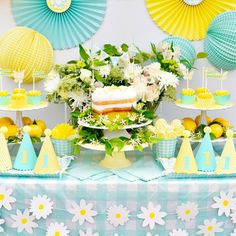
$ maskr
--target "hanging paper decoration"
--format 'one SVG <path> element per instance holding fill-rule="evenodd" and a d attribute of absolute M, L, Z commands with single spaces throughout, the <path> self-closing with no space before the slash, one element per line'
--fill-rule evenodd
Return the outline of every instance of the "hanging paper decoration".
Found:
<path fill-rule="evenodd" d="M 104 18 L 106 7 L 106 0 L 95 0 L 97 1 L 89 0 L 85 1 L 85 0 L 37 0 L 38 1 L 30 0 L 13 0 L 12 3 L 15 19 L 18 25 L 30 27 L 45 35 L 51 42 L 55 50 L 56 49 L 60 49 L 73 48 L 86 41 L 98 30 Z"/>
<path fill-rule="evenodd" d="M 37 32 L 31 29 L 23 27 L 17 27 L 7 32 L 0 37 L 0 68 L 9 69 L 13 71 L 24 71 L 24 83 L 32 83 L 32 74 L 34 70 L 40 71 L 44 71 L 44 73 L 48 74 L 52 68 L 54 59 L 53 56 L 53 49 L 50 43 L 44 36 Z M 40 78 L 36 78 L 36 82 L 42 79 Z"/>
<path fill-rule="evenodd" d="M 32 129 L 28 126 L 25 126 L 24 129 L 24 136 L 22 141 L 14 163 L 14 169 L 21 170 L 33 170 L 36 162 L 37 158 L 31 139 L 29 135 L 29 133 L 31 130 Z"/>
<path fill-rule="evenodd" d="M 208 55 L 208 59 L 212 65 L 213 65 L 217 68 L 225 70 L 232 70 L 236 69 L 236 11 L 229 11 L 224 13 L 223 13 L 216 17 L 211 24 L 208 30 L 206 38 L 204 44 L 204 48 Z"/>
<path fill-rule="evenodd" d="M 157 25 L 169 34 L 181 36 L 187 39 L 192 40 L 196 40 L 203 39 L 211 22 L 215 16 L 225 11 L 230 10 L 236 10 L 236 0 L 157 0 L 146 0 L 147 7 L 150 14 L 153 19 Z"/>
<path fill-rule="evenodd" d="M 181 37 L 175 36 L 170 36 L 163 40 L 169 44 L 173 43 L 173 46 L 176 46 L 180 48 L 180 54 L 181 52 L 180 59 L 183 60 L 187 60 L 192 64 L 193 64 L 196 57 L 196 52 L 194 47 L 191 42 Z"/>

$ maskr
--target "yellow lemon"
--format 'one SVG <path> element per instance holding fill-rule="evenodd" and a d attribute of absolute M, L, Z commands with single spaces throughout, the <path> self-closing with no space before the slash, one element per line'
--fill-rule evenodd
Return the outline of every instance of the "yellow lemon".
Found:
<path fill-rule="evenodd" d="M 195 122 L 197 126 L 199 126 L 201 121 L 201 119 L 200 121 L 201 117 L 199 114 L 197 117 L 196 115 Z M 209 125 L 212 121 L 212 120 L 208 115 L 207 117 L 207 124 Z"/>
<path fill-rule="evenodd" d="M 36 120 L 36 124 L 42 129 L 43 133 L 47 127 L 46 128 L 46 123 L 42 120 Z"/>
<path fill-rule="evenodd" d="M 191 132 L 195 132 L 195 131 L 197 127 L 197 126 L 195 122 L 192 118 L 187 117 L 183 119 L 182 118 L 182 123 L 185 129 L 190 131 Z"/>
<path fill-rule="evenodd" d="M 14 121 L 9 117 L 4 117 L 0 118 L 0 126 L 14 125 Z"/>
<path fill-rule="evenodd" d="M 22 121 L 24 126 L 27 126 L 32 124 L 33 123 L 31 119 L 32 118 L 26 117 L 22 117 Z"/>
<path fill-rule="evenodd" d="M 19 129 L 16 125 L 8 125 L 7 128 L 9 130 L 5 133 L 4 134 L 5 138 L 8 139 L 10 137 L 16 137 L 18 135 Z"/>
<path fill-rule="evenodd" d="M 215 136 L 216 138 L 220 138 L 222 135 L 224 131 L 222 126 L 218 124 L 214 124 L 210 125 L 210 127 L 212 131 L 212 132 Z"/>
<path fill-rule="evenodd" d="M 219 123 L 226 129 L 232 128 L 232 126 L 229 121 L 223 118 L 216 118 L 212 121 L 214 122 L 218 122 Z"/>
<path fill-rule="evenodd" d="M 31 131 L 29 133 L 31 138 L 32 137 L 36 137 L 40 138 L 42 136 L 43 132 L 41 128 L 42 127 L 40 127 L 37 125 L 33 125 L 35 124 L 31 125 L 30 124 Z"/>

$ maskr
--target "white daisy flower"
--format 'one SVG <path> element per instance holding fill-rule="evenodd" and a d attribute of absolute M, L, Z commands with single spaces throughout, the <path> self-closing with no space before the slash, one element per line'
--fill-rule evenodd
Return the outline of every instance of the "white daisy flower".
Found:
<path fill-rule="evenodd" d="M 124 226 L 123 225 L 128 222 L 129 218 L 129 212 L 130 212 L 127 208 L 122 205 L 118 205 L 120 206 L 112 206 L 108 209 L 107 214 L 107 221 L 112 225 L 116 227 L 120 225 Z"/>
<path fill-rule="evenodd" d="M 175 88 L 176 88 L 179 83 L 179 81 L 177 77 L 172 73 L 164 71 L 162 71 L 161 74 L 158 79 L 159 81 L 160 89 L 165 89 L 166 91 L 168 87 L 171 86 Z"/>
<path fill-rule="evenodd" d="M 5 186 L 0 186 L 0 210 L 3 207 L 7 209 L 7 210 L 11 210 L 12 208 L 11 204 L 16 202 L 16 199 L 15 198 L 11 196 L 13 192 L 13 189 L 9 188 L 8 190 Z"/>
<path fill-rule="evenodd" d="M 143 71 L 141 67 L 141 66 L 134 64 L 130 64 L 125 68 L 124 73 L 124 78 L 128 79 L 129 80 L 133 81 L 133 79 L 138 77 L 141 76 L 142 71 Z"/>
<path fill-rule="evenodd" d="M 98 67 L 99 72 L 101 76 L 106 78 L 110 73 L 111 71 L 111 66 L 109 65 L 104 65 L 106 66 L 102 66 Z"/>
<path fill-rule="evenodd" d="M 236 236 L 236 229 L 234 229 L 234 231 L 229 235 L 232 236 Z"/>
<path fill-rule="evenodd" d="M 72 202 L 71 208 L 67 210 L 69 211 L 68 212 L 74 215 L 72 219 L 72 222 L 76 222 L 79 221 L 79 224 L 82 225 L 86 221 L 90 223 L 94 223 L 94 219 L 93 217 L 97 215 L 97 212 L 93 210 L 93 205 L 92 203 L 86 204 L 85 200 L 83 198 L 80 202 L 80 204 L 79 206 L 76 202 Z"/>
<path fill-rule="evenodd" d="M 47 229 L 46 236 L 69 236 L 70 231 L 68 230 L 67 226 L 62 223 L 54 222 L 56 223 L 51 223 L 48 227 Z"/>
<path fill-rule="evenodd" d="M 230 214 L 231 220 L 234 224 L 235 222 L 236 224 L 236 211 L 234 211 Z"/>
<path fill-rule="evenodd" d="M 73 109 L 76 109 L 78 107 L 84 105 L 82 104 L 88 101 L 88 96 L 82 91 L 78 91 L 74 92 L 70 92 L 68 95 L 69 100 L 73 103 L 71 105 Z"/>
<path fill-rule="evenodd" d="M 188 232 L 184 230 L 180 229 L 176 230 L 175 228 L 173 231 L 169 233 L 169 236 L 189 236 Z"/>
<path fill-rule="evenodd" d="M 206 236 L 215 236 L 215 233 L 219 233 L 224 231 L 223 230 L 221 227 L 223 224 L 223 222 L 217 222 L 217 220 L 215 219 L 210 220 L 206 219 L 205 221 L 204 219 L 204 225 L 201 225 L 197 227 L 201 230 L 196 233 L 199 234 Z"/>
<path fill-rule="evenodd" d="M 220 197 L 215 196 L 214 198 L 213 198 L 216 203 L 215 203 L 210 207 L 214 208 L 218 208 L 218 215 L 220 216 L 224 214 L 228 217 L 230 215 L 231 211 L 232 210 L 236 210 L 236 198 L 233 197 L 233 193 L 231 192 L 230 192 L 227 194 L 223 191 L 220 192 Z"/>
<path fill-rule="evenodd" d="M 92 77 L 92 72 L 90 70 L 84 69 L 80 69 L 80 79 L 83 81 Z"/>
<path fill-rule="evenodd" d="M 186 204 L 184 203 L 177 207 L 177 208 L 176 212 L 179 219 L 183 221 L 189 221 L 195 219 L 195 218 L 199 212 L 198 207 L 198 205 L 193 202 L 187 202 Z"/>
<path fill-rule="evenodd" d="M 92 229 L 88 228 L 90 229 L 88 229 L 85 231 L 80 230 L 79 232 L 79 236 L 99 236 L 99 233 L 93 233 Z"/>
<path fill-rule="evenodd" d="M 19 233 L 23 231 L 25 231 L 32 235 L 33 231 L 33 228 L 37 228 L 38 226 L 38 224 L 34 222 L 35 218 L 32 214 L 31 216 L 30 213 L 28 209 L 26 209 L 23 213 L 19 210 L 16 211 L 16 215 L 11 215 L 11 217 L 14 221 L 14 222 L 11 227 L 13 228 L 17 228 L 17 232 Z"/>
<path fill-rule="evenodd" d="M 5 220 L 4 219 L 0 219 L 0 225 L 4 224 L 5 222 Z M 3 232 L 4 232 L 4 230 L 2 226 L 0 226 L 0 233 Z"/>
<path fill-rule="evenodd" d="M 161 207 L 160 205 L 156 205 L 156 206 L 151 202 L 150 201 L 147 208 L 143 207 L 141 207 L 141 209 L 142 213 L 137 215 L 138 217 L 139 218 L 144 219 L 142 226 L 144 227 L 149 226 L 150 229 L 152 230 L 155 226 L 155 224 L 164 225 L 165 223 L 165 222 L 162 218 L 166 216 L 168 214 L 165 212 L 161 212 Z"/>
<path fill-rule="evenodd" d="M 45 195 L 42 196 L 40 195 L 36 196 L 35 195 L 31 201 L 30 206 L 30 211 L 36 218 L 38 220 L 42 218 L 45 219 L 52 213 L 53 205 L 53 203 L 50 198 L 49 198 Z"/>

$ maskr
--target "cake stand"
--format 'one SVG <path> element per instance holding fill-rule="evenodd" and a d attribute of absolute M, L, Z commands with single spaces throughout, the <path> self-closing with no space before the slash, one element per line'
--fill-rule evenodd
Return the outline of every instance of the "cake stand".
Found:
<path fill-rule="evenodd" d="M 22 116 L 23 112 L 28 111 L 36 110 L 46 108 L 48 106 L 48 102 L 44 101 L 42 101 L 39 105 L 35 106 L 36 105 L 29 105 L 29 104 L 23 108 L 12 108 L 10 105 L 0 106 L 0 111 L 15 112 L 16 114 L 16 122 L 15 120 L 16 125 L 20 128 L 23 127 L 22 120 Z"/>
<path fill-rule="evenodd" d="M 185 104 L 181 103 L 181 100 L 178 100 L 176 103 L 177 106 L 186 109 L 188 109 L 201 111 L 200 118 L 201 124 L 203 124 L 207 125 L 207 111 L 208 111 L 222 110 L 231 108 L 235 105 L 234 104 L 233 102 L 230 102 L 225 105 L 220 105 L 214 104 L 213 106 L 209 107 L 199 107 L 197 103 L 191 104 Z"/>
<path fill-rule="evenodd" d="M 126 145 L 122 150 L 118 151 L 119 150 L 114 150 L 111 156 L 107 154 L 106 153 L 105 157 L 100 163 L 101 166 L 110 169 L 119 169 L 128 167 L 132 164 L 131 161 L 126 158 L 125 152 L 128 151 L 134 151 L 134 146 L 130 145 Z M 152 120 L 150 120 L 146 122 L 141 124 L 135 124 L 127 126 L 124 126 L 122 129 L 115 131 L 110 132 L 107 127 L 103 126 L 103 127 L 92 126 L 87 123 L 79 121 L 78 124 L 84 127 L 95 129 L 100 129 L 104 130 L 104 137 L 108 138 L 109 139 L 117 137 L 125 137 L 129 138 L 131 136 L 130 135 L 127 131 L 127 129 L 131 129 L 144 127 L 152 123 Z M 105 150 L 105 145 L 101 144 L 80 143 L 79 145 L 84 148 L 97 151 L 101 151 L 104 152 Z M 144 148 L 148 147 L 148 143 L 145 143 L 141 145 Z"/>

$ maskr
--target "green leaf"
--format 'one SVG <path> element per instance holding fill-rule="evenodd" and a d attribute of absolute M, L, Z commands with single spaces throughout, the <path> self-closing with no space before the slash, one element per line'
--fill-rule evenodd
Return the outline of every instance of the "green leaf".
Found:
<path fill-rule="evenodd" d="M 105 141 L 105 150 L 108 155 L 112 156 L 113 150 L 113 148 L 109 141 Z"/>
<path fill-rule="evenodd" d="M 122 55 L 115 46 L 114 46 L 110 44 L 105 44 L 104 47 L 103 51 L 107 53 L 108 55 L 113 56 L 121 56 Z"/>
<path fill-rule="evenodd" d="M 198 60 L 199 59 L 203 59 L 208 57 L 208 53 L 206 52 L 199 52 L 197 55 Z"/>
<path fill-rule="evenodd" d="M 80 149 L 79 145 L 75 145 L 74 150 L 74 154 L 76 155 L 80 155 Z"/>
<path fill-rule="evenodd" d="M 144 117 L 148 119 L 153 119 L 157 117 L 153 114 L 155 113 L 150 111 L 146 111 L 142 113 Z"/>
<path fill-rule="evenodd" d="M 123 51 L 124 52 L 128 52 L 129 46 L 126 44 L 122 44 L 121 47 Z"/>
<path fill-rule="evenodd" d="M 79 51 L 81 58 L 85 61 L 87 61 L 89 58 L 89 56 L 82 45 L 80 43 L 79 47 Z"/>
<path fill-rule="evenodd" d="M 108 83 L 107 82 L 97 71 L 94 71 L 94 74 L 96 79 L 104 84 Z"/>
<path fill-rule="evenodd" d="M 94 66 L 103 66 L 107 65 L 106 62 L 97 60 L 96 58 L 95 60 L 92 61 L 94 62 L 92 62 Z"/>
<path fill-rule="evenodd" d="M 109 141 L 112 146 L 114 151 L 114 147 L 115 148 L 119 149 L 117 150 L 120 151 L 124 148 L 125 144 L 126 143 L 119 138 L 114 138 L 110 140 Z"/>
<path fill-rule="evenodd" d="M 75 60 L 70 60 L 72 61 L 68 61 L 67 64 L 77 64 L 77 61 Z"/>

